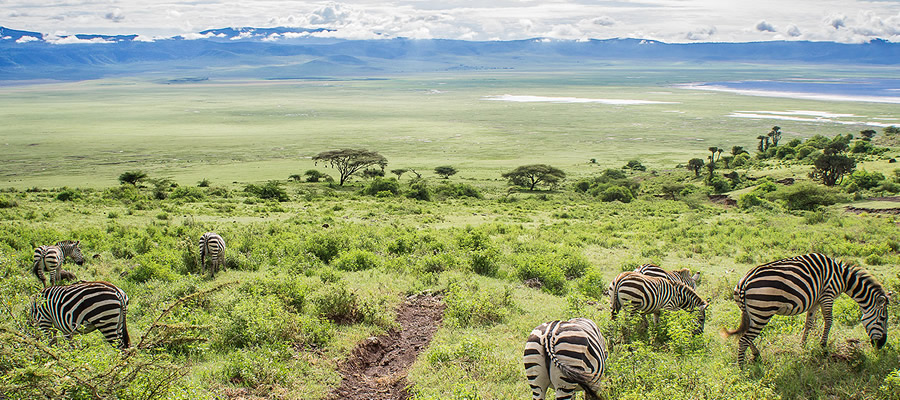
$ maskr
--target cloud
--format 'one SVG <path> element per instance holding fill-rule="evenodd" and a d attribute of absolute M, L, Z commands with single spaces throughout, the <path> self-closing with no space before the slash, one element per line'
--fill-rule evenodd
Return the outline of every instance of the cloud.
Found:
<path fill-rule="evenodd" d="M 18 40 L 17 38 L 16 43 L 25 43 L 34 41 L 38 41 L 41 39 L 31 36 L 26 36 L 28 35 L 24 36 L 21 36 Z"/>
<path fill-rule="evenodd" d="M 104 18 L 113 22 L 117 23 L 121 22 L 125 20 L 125 16 L 123 14 L 121 9 L 117 8 L 116 8 L 104 15 Z"/>
<path fill-rule="evenodd" d="M 606 16 L 602 16 L 600 17 L 594 18 L 591 22 L 595 25 L 603 26 L 605 27 L 612 26 L 616 24 L 616 22 L 613 18 Z"/>
<path fill-rule="evenodd" d="M 116 42 L 114 41 L 105 40 L 101 38 L 85 39 L 80 39 L 73 35 L 68 36 L 47 38 L 47 40 L 49 43 L 61 45 L 72 44 L 111 44 Z"/>
<path fill-rule="evenodd" d="M 798 37 L 802 35 L 802 34 L 800 30 L 797 26 L 792 24 L 788 26 L 787 33 L 790 37 Z"/>
<path fill-rule="evenodd" d="M 773 25 L 764 20 L 759 22 L 756 26 L 756 30 L 762 32 L 775 32 L 777 31 Z"/>
<path fill-rule="evenodd" d="M 710 27 L 701 28 L 693 30 L 689 32 L 685 35 L 685 38 L 692 41 L 699 41 L 708 40 L 717 33 L 717 28 L 714 26 L 708 26 Z"/>
<path fill-rule="evenodd" d="M 846 26 L 846 21 L 847 17 L 843 15 L 836 15 L 838 16 L 833 16 L 829 17 L 827 23 L 836 30 Z"/>

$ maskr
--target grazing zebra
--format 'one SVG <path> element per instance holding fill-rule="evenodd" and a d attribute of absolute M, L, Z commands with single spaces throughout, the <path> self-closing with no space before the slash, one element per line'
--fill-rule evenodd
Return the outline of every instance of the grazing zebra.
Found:
<path fill-rule="evenodd" d="M 654 314 L 654 321 L 658 322 L 660 310 L 668 310 L 672 311 L 682 309 L 691 310 L 699 308 L 698 325 L 693 334 L 698 334 L 702 332 L 705 321 L 708 302 L 700 297 L 693 289 L 679 282 L 675 282 L 665 279 L 644 275 L 633 271 L 622 273 L 615 279 L 611 290 L 612 310 L 611 316 L 614 320 L 622 307 L 629 305 L 632 310 L 639 311 L 645 315 L 650 313 Z"/>
<path fill-rule="evenodd" d="M 633 270 L 645 275 L 652 276 L 684 284 L 695 290 L 700 280 L 700 272 L 691 275 L 690 270 L 686 268 L 672 271 L 667 271 L 654 264 L 644 264 Z"/>
<path fill-rule="evenodd" d="M 553 321 L 541 324 L 532 331 L 526 342 L 523 359 L 527 377 L 535 400 L 544 400 L 548 386 L 555 388 L 556 400 L 567 400 L 574 399 L 576 390 L 585 390 L 587 400 L 599 399 L 600 379 L 606 367 L 607 351 L 605 339 L 594 322 L 584 318 L 575 318 L 567 321 Z"/>
<path fill-rule="evenodd" d="M 107 342 L 122 349 L 130 347 L 130 340 L 127 329 L 126 318 L 128 297 L 122 290 L 107 282 L 81 282 L 76 284 L 61 286 L 52 286 L 45 289 L 33 299 L 30 316 L 31 323 L 36 325 L 48 336 L 52 334 L 51 328 L 55 328 L 62 332 L 68 340 L 76 333 L 87 333 L 97 329 L 103 334 Z M 51 344 L 57 339 L 53 336 Z"/>
<path fill-rule="evenodd" d="M 214 276 L 220 266 L 224 266 L 225 260 L 224 252 L 226 247 L 223 238 L 217 234 L 212 232 L 207 232 L 202 235 L 199 242 L 201 261 L 201 268 L 206 268 L 206 259 L 208 256 L 210 263 L 210 271 Z"/>
<path fill-rule="evenodd" d="M 751 269 L 739 282 L 734 289 L 734 298 L 742 312 L 741 324 L 737 330 L 723 330 L 723 336 L 740 335 L 738 351 L 738 364 L 744 366 L 746 350 L 748 346 L 757 360 L 760 353 L 753 341 L 770 319 L 775 315 L 791 316 L 806 313 L 807 317 L 800 343 L 805 343 L 809 331 L 814 324 L 816 310 L 821 308 L 824 321 L 824 328 L 820 344 L 825 347 L 832 322 L 832 308 L 834 300 L 842 293 L 846 293 L 859 304 L 863 312 L 861 319 L 875 348 L 880 349 L 887 341 L 887 306 L 890 296 L 868 271 L 855 267 L 849 267 L 822 254 L 813 253 L 771 262 Z"/>
<path fill-rule="evenodd" d="M 34 250 L 32 273 L 46 286 L 45 272 L 49 272 L 51 286 L 62 279 L 74 278 L 74 275 L 67 271 L 62 270 L 62 265 L 66 257 L 70 257 L 78 265 L 83 265 L 84 259 L 79 246 L 80 241 L 61 241 L 52 246 L 40 246 Z"/>

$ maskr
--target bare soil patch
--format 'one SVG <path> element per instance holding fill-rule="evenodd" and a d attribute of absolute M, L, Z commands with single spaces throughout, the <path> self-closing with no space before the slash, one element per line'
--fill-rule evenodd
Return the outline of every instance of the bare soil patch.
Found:
<path fill-rule="evenodd" d="M 398 308 L 396 321 L 400 326 L 380 336 L 368 338 L 357 345 L 348 358 L 339 368 L 343 379 L 341 385 L 326 398 L 333 400 L 355 400 L 359 399 L 374 400 L 408 400 L 412 395 L 408 392 L 407 371 L 416 359 L 419 353 L 426 348 L 441 322 L 445 306 L 437 296 L 418 295 L 411 296 Z"/>

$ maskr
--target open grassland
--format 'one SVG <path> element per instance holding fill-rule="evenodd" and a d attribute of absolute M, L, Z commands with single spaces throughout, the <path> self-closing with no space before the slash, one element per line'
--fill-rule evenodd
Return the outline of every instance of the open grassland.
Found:
<path fill-rule="evenodd" d="M 742 208 L 710 203 L 701 178 L 675 165 L 709 154 L 708 146 L 755 148 L 757 136 L 780 124 L 787 140 L 858 132 L 866 126 L 726 117 L 733 112 L 801 110 L 853 114 L 849 121 L 900 118 L 895 105 L 774 99 L 678 89 L 669 84 L 736 79 L 859 77 L 891 74 L 884 70 L 732 67 L 714 70 L 690 65 L 643 66 L 610 64 L 593 71 L 532 73 L 496 72 L 399 77 L 386 80 L 210 82 L 172 85 L 130 79 L 0 89 L 0 245 L 0 398 L 324 399 L 340 383 L 339 366 L 357 343 L 397 327 L 392 310 L 408 295 L 439 294 L 447 306 L 440 329 L 409 372 L 414 399 L 526 399 L 531 395 L 520 359 L 528 332 L 542 322 L 579 316 L 593 318 L 613 345 L 602 396 L 613 399 L 900 399 L 900 306 L 889 308 L 888 346 L 876 352 L 869 343 L 856 304 L 844 295 L 836 303 L 829 347 L 818 347 L 821 319 L 806 346 L 799 344 L 804 317 L 776 317 L 756 340 L 763 357 L 742 370 L 736 366 L 736 340 L 720 338 L 720 327 L 737 328 L 740 315 L 731 290 L 745 272 L 759 263 L 816 251 L 868 269 L 890 290 L 900 293 L 900 216 L 845 212 L 842 204 L 799 212 L 780 199 Z M 67 239 L 81 240 L 86 264 L 65 266 L 81 279 L 110 281 L 129 293 L 128 326 L 133 342 L 145 344 L 123 356 L 94 332 L 52 345 L 26 319 L 29 299 L 42 286 L 30 273 L 33 247 Z M 645 329 L 636 315 L 610 321 L 609 299 L 601 294 L 615 274 L 649 262 L 701 272 L 700 295 L 711 300 L 704 333 L 690 335 L 694 317 L 685 312 L 668 313 Z M 356 178 L 347 185 L 284 181 L 311 168 L 334 174 L 309 159 L 318 152 L 347 146 L 373 149 L 388 157 L 388 168 L 416 168 L 433 194 L 429 200 L 410 199 L 411 173 L 399 180 L 400 193 L 362 194 L 371 183 Z M 626 174 L 641 186 L 630 203 L 606 202 L 573 188 L 572 182 L 633 159 L 640 159 L 649 171 Z M 530 163 L 547 163 L 565 170 L 570 179 L 552 190 L 510 190 L 499 174 Z M 206 231 L 219 232 L 227 241 L 226 269 L 212 278 L 200 268 L 197 239 Z M 672 103 L 622 106 L 587 103 L 520 103 L 484 100 L 501 95 L 647 100 Z M 119 173 L 142 169 L 154 178 L 170 177 L 179 187 L 116 185 Z M 809 165 L 762 163 L 748 175 L 805 178 Z M 287 195 L 286 201 L 264 200 L 244 190 L 244 184 L 277 179 Z M 895 148 L 882 157 L 866 157 L 859 167 L 896 179 Z M 460 173 L 445 181 L 431 172 L 436 165 L 455 165 Z M 441 188 L 467 184 L 480 195 L 447 195 Z M 673 182 L 692 188 L 670 199 L 661 188 Z"/>
<path fill-rule="evenodd" d="M 458 167 L 463 177 L 494 178 L 502 172 L 526 163 L 549 163 L 578 177 L 594 172 L 588 161 L 595 158 L 601 166 L 617 167 L 636 157 L 653 169 L 668 169 L 704 154 L 708 146 L 755 148 L 757 135 L 766 133 L 772 125 L 781 125 L 785 141 L 821 134 L 829 137 L 867 128 L 859 123 L 898 120 L 897 105 L 765 98 L 682 89 L 670 85 L 702 81 L 783 78 L 832 78 L 864 75 L 889 76 L 891 72 L 873 68 L 853 71 L 743 66 L 713 69 L 687 65 L 634 66 L 612 64 L 590 70 L 540 73 L 490 72 L 421 75 L 380 80 L 306 81 L 210 81 L 186 84 L 167 84 L 138 80 L 109 80 L 67 84 L 0 88 L 0 166 L 0 183 L 19 188 L 34 186 L 109 186 L 124 169 L 144 169 L 156 176 L 168 176 L 180 183 L 194 183 L 202 179 L 245 182 L 281 179 L 315 166 L 309 158 L 322 151 L 343 147 L 362 147 L 381 152 L 389 159 L 389 168 L 412 168 L 425 171 L 446 163 Z M 802 110 L 856 115 L 841 119 L 852 124 L 726 117 L 736 111 L 783 111 Z M 620 105 L 540 102 L 524 103 L 485 100 L 490 96 L 506 95 L 659 101 L 672 104 Z"/>
<path fill-rule="evenodd" d="M 137 351 L 138 360 L 184 376 L 161 385 L 162 398 L 209 398 L 224 397 L 318 399 L 341 382 L 336 367 L 356 343 L 393 327 L 392 311 L 404 296 L 419 293 L 441 293 L 447 306 L 442 326 L 411 370 L 412 393 L 419 399 L 510 399 L 530 396 L 520 359 L 527 332 L 543 321 L 583 316 L 594 318 L 614 344 L 604 394 L 609 398 L 830 398 L 893 399 L 899 391 L 900 310 L 890 309 L 888 347 L 875 352 L 859 322 L 859 308 L 846 296 L 837 301 L 829 349 L 798 343 L 804 317 L 775 318 L 758 341 L 763 359 L 741 372 L 735 364 L 736 341 L 721 339 L 718 329 L 737 326 L 740 316 L 730 291 L 743 272 L 759 263 L 816 250 L 868 268 L 891 290 L 900 290 L 900 241 L 897 216 L 847 214 L 836 208 L 809 213 L 757 208 L 741 211 L 707 203 L 702 196 L 663 201 L 649 193 L 629 204 L 598 202 L 595 198 L 567 191 L 506 194 L 502 187 L 482 186 L 483 197 L 426 201 L 358 195 L 355 188 L 338 190 L 322 184 L 288 183 L 288 202 L 263 201 L 213 183 L 199 199 L 151 200 L 149 189 L 80 190 L 76 201 L 58 201 L 59 190 L 4 191 L 7 207 L 0 210 L 0 269 L 4 283 L 0 299 L 4 346 L 0 358 L 4 374 L 0 387 L 9 398 L 93 398 L 88 386 L 63 376 L 73 375 L 104 388 L 102 377 L 116 370 L 116 352 L 96 334 L 81 335 L 43 352 L 36 350 L 44 339 L 25 322 L 28 299 L 41 285 L 28 273 L 33 245 L 68 238 L 80 239 L 88 261 L 84 266 L 67 265 L 80 279 L 105 279 L 123 288 L 130 295 L 129 327 L 134 341 L 148 331 L 163 309 L 180 298 L 231 283 L 178 306 L 151 337 L 157 348 Z M 613 276 L 648 261 L 673 269 L 685 267 L 702 272 L 701 296 L 712 299 L 706 330 L 696 338 L 688 333 L 694 318 L 683 312 L 666 314 L 660 323 L 641 331 L 639 318 L 610 321 L 608 299 L 600 294 Z M 211 280 L 198 267 L 197 238 L 207 230 L 217 231 L 228 241 L 227 269 Z M 141 371 L 134 380 L 108 389 L 121 398 L 142 398 L 160 378 L 157 370 Z M 524 279 L 539 276 L 544 289 L 526 287 Z M 691 180 L 685 173 L 647 179 Z"/>

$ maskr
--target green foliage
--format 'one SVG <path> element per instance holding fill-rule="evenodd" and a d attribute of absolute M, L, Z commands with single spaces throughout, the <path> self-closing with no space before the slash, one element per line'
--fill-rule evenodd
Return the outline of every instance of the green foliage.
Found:
<path fill-rule="evenodd" d="M 386 179 L 378 177 L 368 184 L 361 192 L 363 194 L 373 196 L 379 195 L 381 193 L 388 193 L 391 195 L 396 195 L 400 193 L 400 184 L 396 179 L 392 178 Z"/>
<path fill-rule="evenodd" d="M 475 280 L 466 282 L 451 282 L 444 298 L 446 306 L 444 314 L 450 323 L 462 327 L 490 325 L 504 322 L 517 308 L 512 298 L 512 291 L 510 287 L 506 287 L 502 292 L 488 288 L 483 288 Z"/>
<path fill-rule="evenodd" d="M 339 324 L 351 324 L 360 322 L 384 326 L 390 325 L 391 318 L 385 304 L 368 300 L 363 300 L 343 282 L 325 284 L 311 296 L 311 302 L 315 307 L 315 311 L 317 315 Z"/>
<path fill-rule="evenodd" d="M 458 171 L 455 167 L 451 166 L 439 166 L 434 169 L 434 173 L 446 179 L 450 178 L 449 177 L 458 173 Z"/>
<path fill-rule="evenodd" d="M 634 159 L 636 160 L 630 160 L 626 163 L 627 164 L 621 168 L 625 169 L 630 169 L 634 171 L 646 171 L 646 167 L 638 160 Z"/>
<path fill-rule="evenodd" d="M 563 295 L 566 291 L 566 279 L 564 271 L 552 257 L 537 255 L 521 255 L 513 258 L 513 265 L 515 269 L 517 277 L 523 282 L 532 281 L 536 281 L 544 291 L 557 295 Z"/>
<path fill-rule="evenodd" d="M 434 188 L 434 194 L 440 198 L 472 198 L 479 199 L 483 198 L 481 192 L 475 187 L 471 185 L 463 183 L 444 183 Z"/>
<path fill-rule="evenodd" d="M 837 191 L 809 182 L 800 182 L 790 186 L 783 186 L 765 196 L 771 200 L 779 200 L 784 202 L 786 208 L 793 210 L 816 210 L 818 207 L 831 205 L 844 200 Z"/>
<path fill-rule="evenodd" d="M 290 349 L 285 347 L 255 347 L 229 353 L 224 364 L 221 368 L 220 375 L 223 380 L 246 388 L 270 388 L 291 384 L 291 377 L 310 369 L 303 363 L 293 358 Z"/>
<path fill-rule="evenodd" d="M 57 194 L 56 199 L 62 201 L 72 201 L 81 199 L 84 197 L 81 191 L 65 187 Z"/>
<path fill-rule="evenodd" d="M 379 257 L 375 254 L 369 251 L 358 249 L 354 249 L 343 253 L 335 259 L 333 264 L 337 269 L 345 271 L 359 271 L 376 268 L 381 264 Z"/>
<path fill-rule="evenodd" d="M 328 175 L 315 169 L 310 169 L 304 172 L 304 176 L 306 177 L 306 182 L 314 183 L 322 181 L 332 181 L 333 179 Z M 300 181 L 300 176 L 296 175 L 296 180 Z"/>
<path fill-rule="evenodd" d="M 343 186 L 348 179 L 357 172 L 372 166 L 379 166 L 382 171 L 382 173 L 387 164 L 387 159 L 383 156 L 376 152 L 364 149 L 341 149 L 322 152 L 312 158 L 316 163 L 321 162 L 325 163 L 338 170 L 340 177 L 339 185 Z"/>
<path fill-rule="evenodd" d="M 182 200 L 188 202 L 197 202 L 207 198 L 205 193 L 200 187 L 180 186 L 173 190 L 169 197 L 174 200 Z"/>
<path fill-rule="evenodd" d="M 249 194 L 253 195 L 262 199 L 270 199 L 282 202 L 289 201 L 290 199 L 283 187 L 281 187 L 281 182 L 271 180 L 262 185 L 249 184 L 245 186 L 244 191 Z"/>
<path fill-rule="evenodd" d="M 14 200 L 8 199 L 7 197 L 0 195 L 0 209 L 5 208 L 12 208 L 17 206 L 19 204 Z"/>
<path fill-rule="evenodd" d="M 277 296 L 273 294 L 254 296 L 235 296 L 229 299 L 221 310 L 221 314 L 215 338 L 219 345 L 228 348 L 246 348 L 302 342 L 302 327 L 299 316 L 285 307 L 284 302 Z"/>
<path fill-rule="evenodd" d="M 426 201 L 431 201 L 431 191 L 428 187 L 426 181 L 422 180 L 417 180 L 419 181 L 415 181 L 409 185 L 409 189 L 404 192 L 404 196 L 412 199 Z"/>
<path fill-rule="evenodd" d="M 138 189 L 134 186 L 129 186 L 121 185 L 123 186 L 112 187 L 103 191 L 103 197 L 114 200 L 120 201 L 127 204 L 132 204 L 137 203 L 143 200 L 147 200 L 149 198 Z"/>
<path fill-rule="evenodd" d="M 544 164 L 532 164 L 528 165 L 520 166 L 513 170 L 502 174 L 501 176 L 509 181 L 510 185 L 524 187 L 533 190 L 539 184 L 543 185 L 554 186 L 563 180 L 566 176 L 565 172 L 557 168 Z"/>
<path fill-rule="evenodd" d="M 598 196 L 602 201 L 607 202 L 618 201 L 623 203 L 627 203 L 633 200 L 633 196 L 630 190 L 624 187 L 620 186 L 609 186 L 601 192 L 599 192 Z"/>
<path fill-rule="evenodd" d="M 856 170 L 849 176 L 847 181 L 844 184 L 849 192 L 854 192 L 858 190 L 864 190 L 871 189 L 879 185 L 883 181 L 885 180 L 885 176 L 881 173 L 877 172 L 869 172 L 865 170 Z"/>
<path fill-rule="evenodd" d="M 324 263 L 329 263 L 344 249 L 346 244 L 341 238 L 336 235 L 328 233 L 316 233 L 307 237 L 304 244 L 305 251 L 312 254 Z"/>
<path fill-rule="evenodd" d="M 118 179 L 120 183 L 125 184 L 130 184 L 136 186 L 138 183 L 147 178 L 147 173 L 143 171 L 139 170 L 133 171 L 127 171 L 119 175 Z"/>

